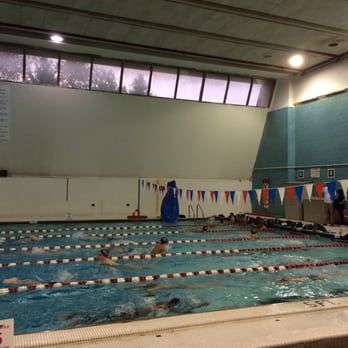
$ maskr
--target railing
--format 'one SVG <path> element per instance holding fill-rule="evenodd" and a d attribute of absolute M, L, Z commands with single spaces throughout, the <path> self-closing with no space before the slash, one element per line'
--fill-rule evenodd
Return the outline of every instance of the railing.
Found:
<path fill-rule="evenodd" d="M 197 204 L 196 209 L 196 216 L 198 219 L 199 215 L 199 211 L 200 211 L 202 216 L 200 217 L 204 218 L 204 212 L 201 206 L 199 205 L 201 204 Z"/>
<path fill-rule="evenodd" d="M 192 205 L 189 205 L 188 208 L 188 218 L 191 218 L 191 210 L 192 212 L 192 216 L 193 214 L 192 218 L 195 218 L 195 214 L 194 209 Z"/>

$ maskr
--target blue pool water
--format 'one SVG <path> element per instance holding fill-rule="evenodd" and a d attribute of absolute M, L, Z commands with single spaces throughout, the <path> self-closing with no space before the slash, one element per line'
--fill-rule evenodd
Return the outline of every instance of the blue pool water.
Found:
<path fill-rule="evenodd" d="M 0 264 L 0 288 L 5 289 L 0 296 L 0 319 L 15 318 L 15 334 L 84 326 L 113 322 L 142 319 L 171 315 L 246 307 L 289 301 L 303 301 L 311 299 L 337 297 L 347 295 L 348 275 L 348 265 L 328 265 L 320 267 L 308 267 L 309 264 L 344 261 L 348 259 L 346 245 L 330 239 L 313 235 L 305 236 L 282 230 L 259 232 L 257 241 L 249 239 L 251 226 L 209 225 L 209 232 L 202 232 L 202 226 L 208 221 L 182 221 L 175 225 L 163 225 L 159 221 L 110 223 L 29 224 L 0 225 Z M 6 289 L 20 286 L 3 283 L 7 278 L 32 279 L 45 283 L 58 284 L 82 280 L 111 279 L 133 279 L 138 276 L 150 276 L 176 274 L 171 278 L 123 283 L 82 285 L 30 290 L 24 285 L 24 291 L 8 294 Z M 169 256 L 144 259 L 117 259 L 117 267 L 111 267 L 96 261 L 75 261 L 79 258 L 94 258 L 105 244 L 113 257 L 149 254 L 155 242 L 165 235 L 169 240 Z M 293 264 L 307 266 L 288 270 L 199 275 L 178 276 L 187 272 L 257 267 L 267 267 Z M 154 307 L 155 302 L 166 302 L 177 297 L 181 302 L 171 310 Z M 40 236 L 41 240 L 21 243 L 21 239 L 31 235 Z M 22 265 L 4 267 L 9 263 L 23 262 L 37 261 L 30 266 Z M 187 252 L 208 252 L 214 250 L 213 254 L 181 254 Z M 53 263 L 63 258 L 67 263 Z M 226 249 L 224 255 L 215 253 Z M 46 259 L 46 264 L 39 264 Z"/>

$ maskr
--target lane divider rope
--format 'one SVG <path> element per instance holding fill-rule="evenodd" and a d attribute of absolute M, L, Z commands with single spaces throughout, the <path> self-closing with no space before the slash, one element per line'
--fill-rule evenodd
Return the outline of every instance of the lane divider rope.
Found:
<path fill-rule="evenodd" d="M 198 255 L 224 255 L 241 253 L 260 252 L 277 252 L 295 250 L 323 248 L 327 248 L 348 247 L 348 244 L 337 243 L 335 244 L 325 244 L 301 246 L 277 247 L 254 248 L 234 249 L 212 250 L 208 250 L 188 251 L 172 253 L 166 253 L 153 255 L 149 254 L 131 255 L 121 255 L 112 257 L 112 260 L 118 261 L 119 260 L 137 260 L 150 259 L 175 256 Z M 43 265 L 62 264 L 73 263 L 78 262 L 99 261 L 97 257 L 82 257 L 80 258 L 71 258 L 51 260 L 44 260 L 22 261 L 4 263 L 0 263 L 0 268 L 23 266 Z"/>
<path fill-rule="evenodd" d="M 250 232 L 252 229 L 245 229 L 239 230 L 232 229 L 228 230 L 212 230 L 208 231 L 200 230 L 186 231 L 188 230 L 182 231 L 155 231 L 139 232 L 117 233 L 113 233 L 99 234 L 89 233 L 84 236 L 101 238 L 110 237 L 123 237 L 127 236 L 150 235 L 172 234 L 189 233 L 191 232 L 196 233 L 222 233 L 229 232 L 227 233 L 234 232 Z M 41 239 L 46 238 L 73 238 L 77 236 L 74 234 L 53 234 L 47 235 L 37 236 Z M 26 238 L 25 236 L 9 236 L 5 237 L 0 237 L 3 240 L 18 240 Z M 264 231 L 258 231 L 258 233 L 276 231 L 273 229 L 269 229 Z"/>
<path fill-rule="evenodd" d="M 167 228 L 188 227 L 203 226 L 208 224 L 177 224 L 178 225 L 144 225 L 122 226 L 104 226 L 82 227 L 72 227 L 74 228 L 68 227 L 53 228 L 31 229 L 9 230 L 4 230 L 0 231 L 0 235 L 5 234 L 12 234 L 35 233 L 59 232 L 68 231 L 94 231 L 119 230 L 145 229 L 152 228 Z M 221 226 L 221 224 L 209 224 L 208 225 L 212 227 L 217 226 Z M 227 226 L 231 226 L 230 224 L 226 225 Z M 239 224 L 234 226 L 240 226 Z"/>
<path fill-rule="evenodd" d="M 0 288 L 0 295 L 4 295 L 27 291 L 42 290 L 56 288 L 90 285 L 114 284 L 121 283 L 142 282 L 163 279 L 181 278 L 205 275 L 219 275 L 243 273 L 256 272 L 274 272 L 295 269 L 311 268 L 329 266 L 333 265 L 338 266 L 348 264 L 348 260 L 343 260 L 341 261 L 327 261 L 315 263 L 297 264 L 282 265 L 251 267 L 220 269 L 193 271 L 175 273 L 152 275 L 134 276 L 126 277 L 110 278 L 87 280 L 82 280 L 67 282 L 53 282 L 40 284 L 36 285 L 22 286 L 10 288 Z"/>
<path fill-rule="evenodd" d="M 166 226 L 158 225 L 149 226 L 151 225 L 143 226 L 139 226 L 133 225 L 135 226 L 106 226 L 84 227 L 76 227 L 72 228 L 68 227 L 60 228 L 50 228 L 34 229 L 10 230 L 6 230 L 0 231 L 0 234 L 12 234 L 35 233 L 43 233 L 52 232 L 73 231 L 95 231 L 102 230 L 100 231 L 113 230 L 129 230 L 134 229 L 157 228 L 162 228 Z"/>
<path fill-rule="evenodd" d="M 117 237 L 134 236 L 141 235 L 151 235 L 172 234 L 187 233 L 187 231 L 150 231 L 146 232 L 136 232 L 120 233 L 94 234 L 87 234 L 84 236 L 89 237 L 97 237 L 99 238 L 112 237 L 116 238 Z M 49 238 L 74 238 L 77 236 L 74 234 L 54 234 L 50 235 L 44 235 L 36 236 L 40 239 Z M 23 237 L 12 236 L 10 237 L 2 237 L 3 240 L 19 240 L 26 238 L 25 236 Z"/>
<path fill-rule="evenodd" d="M 79 245 L 70 245 L 48 246 L 44 246 L 14 247 L 10 247 L 0 248 L 0 251 L 4 252 L 13 251 L 31 251 L 35 248 L 40 248 L 40 250 L 53 250 L 76 249 L 88 249 L 107 248 L 120 246 L 139 245 L 137 246 L 150 245 L 154 245 L 158 242 L 152 241 L 147 242 L 144 241 L 140 242 L 134 242 L 112 243 L 107 243 Z M 176 240 L 167 242 L 170 244 L 182 244 L 195 243 L 218 242 L 223 242 L 246 241 L 252 240 L 248 237 L 241 237 L 239 238 L 221 238 L 203 239 L 181 240 Z M 258 236 L 258 240 L 279 239 L 297 239 L 304 238 L 308 239 L 313 237 L 310 235 L 306 234 L 304 235 L 275 236 L 259 237 Z"/>

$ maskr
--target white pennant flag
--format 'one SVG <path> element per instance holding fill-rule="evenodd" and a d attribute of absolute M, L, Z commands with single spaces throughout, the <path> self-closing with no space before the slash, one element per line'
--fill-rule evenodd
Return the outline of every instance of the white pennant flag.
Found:
<path fill-rule="evenodd" d="M 313 184 L 305 184 L 304 186 L 307 193 L 307 196 L 310 201 L 312 197 L 313 188 Z"/>
<path fill-rule="evenodd" d="M 258 203 L 260 206 L 261 202 L 261 198 L 262 190 L 260 189 L 255 189 L 255 190 L 257 197 Z"/>
<path fill-rule="evenodd" d="M 283 204 L 285 192 L 285 188 L 284 187 L 280 187 L 279 186 L 278 191 L 280 197 L 280 201 L 282 205 Z"/>
<path fill-rule="evenodd" d="M 347 195 L 348 181 L 347 179 L 343 179 L 345 180 L 339 180 L 340 183 L 344 192 L 345 196 Z"/>

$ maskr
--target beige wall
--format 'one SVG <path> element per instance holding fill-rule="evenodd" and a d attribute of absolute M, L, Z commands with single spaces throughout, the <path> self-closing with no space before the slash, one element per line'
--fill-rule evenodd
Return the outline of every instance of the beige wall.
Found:
<path fill-rule="evenodd" d="M 116 95 L 115 94 L 11 83 L 1 83 L 10 87 L 10 139 L 8 143 L 0 145 L 0 169 L 7 169 L 10 175 L 117 177 L 155 177 L 221 179 L 250 179 L 268 109 L 231 106 L 156 98 Z"/>

